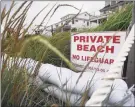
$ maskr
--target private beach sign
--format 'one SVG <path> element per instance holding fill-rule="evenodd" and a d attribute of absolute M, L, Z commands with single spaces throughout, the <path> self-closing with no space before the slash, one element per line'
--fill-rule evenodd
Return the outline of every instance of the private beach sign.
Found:
<path fill-rule="evenodd" d="M 122 46 L 125 41 L 126 36 L 126 32 L 114 32 L 110 31 L 108 32 L 90 33 L 86 33 L 72 34 L 71 39 L 71 53 L 70 57 L 71 61 L 77 70 L 82 71 L 88 62 L 91 61 L 90 65 L 87 67 L 86 71 L 90 71 L 107 72 L 109 70 L 110 66 L 114 61 L 120 50 Z M 92 58 L 95 54 L 98 50 L 100 50 L 96 58 Z M 109 43 L 105 43 L 109 41 Z M 105 44 L 106 44 L 105 47 L 104 44 Z M 92 61 L 91 58 L 93 59 Z M 104 47 L 103 49 L 103 45 Z"/>

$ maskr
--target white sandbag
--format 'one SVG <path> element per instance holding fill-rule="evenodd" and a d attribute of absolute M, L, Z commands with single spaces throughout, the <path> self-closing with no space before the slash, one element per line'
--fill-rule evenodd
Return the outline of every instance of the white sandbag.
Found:
<path fill-rule="evenodd" d="M 50 87 L 44 89 L 44 91 L 51 94 L 52 95 L 53 95 L 59 99 L 65 102 L 68 102 L 72 105 L 80 106 L 79 105 L 81 101 L 81 98 L 82 96 L 78 94 L 76 94 L 69 92 L 64 91 L 57 87 L 53 85 L 52 86 L 48 86 Z"/>
<path fill-rule="evenodd" d="M 53 65 L 49 64 L 42 64 L 39 70 L 38 76 L 41 78 L 43 79 L 41 80 L 48 81 L 51 83 L 61 87 L 66 81 L 72 78 L 72 76 L 76 73 L 66 68 L 62 68 L 62 69 Z"/>
<path fill-rule="evenodd" d="M 77 85 L 76 86 L 76 82 L 80 74 L 81 73 L 73 73 L 73 71 L 69 70 L 69 69 L 57 67 L 53 65 L 49 64 L 42 64 L 41 68 L 39 70 L 39 74 L 38 74 L 40 78 L 42 78 L 43 81 L 47 81 L 56 85 L 60 88 L 61 88 L 66 91 L 78 94 L 82 94 L 84 93 L 87 86 L 90 88 L 88 96 L 91 97 L 92 93 L 99 88 L 100 88 L 100 85 L 104 83 L 103 82 L 101 79 L 103 76 L 103 74 L 97 72 L 93 79 L 92 78 L 93 75 L 95 75 L 91 72 L 84 72 L 83 76 L 80 79 Z M 113 84 L 113 90 L 111 94 L 109 99 L 108 104 L 114 104 L 121 101 L 127 96 L 130 95 L 127 93 L 128 89 L 127 84 L 121 79 L 116 79 Z M 63 88 L 62 86 L 67 82 L 67 86 L 66 84 Z M 88 84 L 91 80 L 92 79 L 92 83 L 90 84 Z M 61 98 L 62 100 L 62 98 L 58 93 L 59 98 Z M 131 95 L 133 96 L 132 92 Z M 56 94 L 57 96 L 57 91 Z M 133 98 L 132 99 L 133 101 Z"/>
<path fill-rule="evenodd" d="M 111 93 L 109 97 L 107 103 L 106 101 L 106 105 L 110 105 L 115 106 L 113 105 L 119 106 L 117 105 L 126 106 L 133 106 L 135 105 L 134 102 L 134 95 L 130 92 L 132 91 L 128 90 L 127 84 L 122 80 L 120 79 L 116 79 L 113 84 Z M 73 106 L 74 105 L 78 106 L 80 104 L 81 98 L 82 96 L 78 94 L 73 93 L 64 91 L 61 89 L 53 85 L 52 85 L 47 88 L 42 89 L 44 90 L 44 91 L 53 95 L 59 99 L 64 101 L 65 103 L 67 100 L 68 98 L 70 102 Z M 43 85 L 44 85 L 43 81 L 37 76 L 34 82 L 39 87 Z M 98 87 L 94 88 L 95 90 L 100 87 L 101 82 L 102 81 L 98 82 L 99 84 L 96 83 L 96 86 Z M 88 106 L 88 102 L 90 101 L 88 101 L 85 106 Z"/>
<path fill-rule="evenodd" d="M 104 75 L 105 74 L 97 72 L 94 77 L 95 78 L 92 78 L 94 74 L 95 73 L 89 72 L 84 72 L 77 85 L 76 82 L 80 74 L 81 73 L 76 73 L 73 71 L 69 69 L 61 67 L 59 67 L 49 64 L 41 64 L 41 67 L 39 68 L 39 72 L 36 78 L 36 83 L 34 80 L 34 82 L 37 86 L 41 86 L 45 84 L 44 82 L 51 82 L 49 83 L 56 85 L 54 86 L 56 87 L 52 86 L 47 89 L 42 89 L 49 93 L 53 91 L 55 96 L 60 99 L 66 101 L 66 94 L 72 93 L 71 96 L 72 96 L 70 101 L 72 105 L 76 101 L 73 99 L 80 97 L 85 91 L 86 87 L 90 88 L 88 95 L 90 98 L 94 91 L 96 91 L 99 87 L 100 89 L 100 85 L 103 84 L 103 81 L 101 80 Z M 112 105 L 125 99 L 127 96 L 132 95 L 128 98 L 131 99 L 126 101 L 128 102 L 124 102 L 124 105 L 126 105 L 130 106 L 131 104 L 134 105 L 133 100 L 134 102 L 134 97 L 130 90 L 128 90 L 127 84 L 121 79 L 116 79 L 113 84 L 113 90 L 110 96 L 108 103 L 110 105 Z M 22 62 L 17 66 L 21 67 L 25 67 L 28 71 L 29 74 L 32 70 L 32 74 L 38 62 L 31 59 L 30 58 L 26 59 L 19 58 L 18 60 Z M 14 59 L 10 58 L 9 64 L 11 67 L 11 61 Z M 65 92 L 63 98 L 63 91 Z M 86 104 L 87 107 L 89 101 Z M 56 89 L 55 90 L 55 91 L 52 90 Z"/>
<path fill-rule="evenodd" d="M 65 102 L 69 101 L 71 104 L 71 105 L 75 105 L 78 106 L 80 104 L 81 100 L 81 98 L 82 96 L 78 94 L 76 94 L 69 92 L 64 91 L 61 89 L 53 85 L 51 85 L 42 89 L 43 90 L 46 92 L 51 94 L 52 95 Z M 44 85 L 45 85 L 43 81 L 37 76 L 36 77 L 34 80 L 30 79 L 33 81 L 29 81 L 34 85 L 35 85 L 39 88 L 40 88 Z"/>
<path fill-rule="evenodd" d="M 108 105 L 112 105 L 113 106 L 117 105 L 117 107 L 119 103 L 120 105 L 122 101 L 123 103 L 122 104 L 130 106 L 132 104 L 133 105 L 134 96 L 131 91 L 129 91 L 126 82 L 121 79 L 118 79 L 114 80 L 112 87 L 112 89 L 108 99 L 106 103 Z M 101 84 L 104 84 L 102 82 L 104 81 L 101 81 L 97 82 L 95 85 L 94 83 L 94 87 L 93 87 L 95 91 L 99 88 L 100 88 Z M 87 101 L 85 105 L 85 106 L 89 106 L 89 101 Z M 123 100 L 127 99 L 126 102 Z"/>
<path fill-rule="evenodd" d="M 49 64 L 42 64 L 39 70 L 39 74 L 38 75 L 43 81 L 47 81 L 58 86 L 58 87 L 63 89 L 64 90 L 72 92 L 70 91 L 72 91 L 77 94 L 82 94 L 84 93 L 86 88 L 90 82 L 94 74 L 90 72 L 85 72 L 80 79 L 77 85 L 76 82 L 80 75 L 80 73 L 76 73 L 69 69 L 60 67 L 57 67 L 53 65 Z M 95 82 L 99 81 L 100 79 L 100 78 L 104 75 L 100 73 L 96 73 L 96 77 L 95 75 L 92 81 L 90 86 L 89 84 L 89 87 L 92 87 L 93 86 Z"/>
<path fill-rule="evenodd" d="M 99 88 L 102 81 L 101 82 L 101 78 L 105 75 L 102 73 L 97 72 L 93 78 L 94 73 L 90 72 L 84 72 L 82 76 L 79 80 L 78 84 L 76 84 L 76 82 L 79 77 L 80 73 L 76 73 L 71 70 L 70 70 L 66 68 L 57 67 L 53 65 L 49 64 L 42 64 L 42 66 L 40 67 L 38 76 L 44 81 L 47 81 L 58 86 L 59 88 L 63 88 L 63 90 L 66 90 L 71 92 L 72 90 L 75 93 L 82 94 L 84 93 L 87 86 L 89 86 L 90 90 L 89 95 L 90 97 L 91 95 L 95 90 Z M 126 84 L 123 80 L 119 79 L 117 79 L 116 82 L 114 82 L 115 85 L 119 84 L 118 88 L 119 87 L 120 87 L 126 90 L 128 89 Z M 64 85 L 66 82 L 67 84 L 64 86 Z M 92 78 L 92 82 L 91 80 Z M 63 85 L 64 87 L 62 87 Z"/>
<path fill-rule="evenodd" d="M 132 105 L 133 107 L 134 103 L 134 97 L 133 93 L 129 90 L 127 84 L 125 83 L 126 82 L 120 79 L 116 79 L 115 81 L 114 79 L 113 88 L 111 94 L 109 98 L 109 104 L 114 105 L 114 104 L 118 104 L 122 105 L 123 103 L 123 106 L 131 106 Z"/>

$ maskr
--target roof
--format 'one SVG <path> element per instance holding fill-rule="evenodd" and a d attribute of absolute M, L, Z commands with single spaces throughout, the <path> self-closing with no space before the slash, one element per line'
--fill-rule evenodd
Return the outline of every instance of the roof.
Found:
<path fill-rule="evenodd" d="M 78 17 L 74 18 L 75 19 L 81 20 L 90 21 L 90 19 L 80 18 L 76 18 Z M 95 16 L 94 18 L 96 18 Z"/>
<path fill-rule="evenodd" d="M 62 17 L 61 18 L 61 19 L 69 15 L 77 15 L 75 14 L 68 14 Z"/>
<path fill-rule="evenodd" d="M 75 14 L 68 14 L 62 17 L 61 18 L 61 19 L 69 15 L 77 15 Z M 83 12 L 78 15 L 86 13 L 90 16 L 93 16 L 91 15 L 87 12 Z"/>
<path fill-rule="evenodd" d="M 78 15 L 86 13 L 90 16 L 93 16 L 91 15 L 87 12 L 83 12 Z"/>
<path fill-rule="evenodd" d="M 63 20 L 62 20 L 58 22 L 45 27 L 46 28 L 50 27 L 54 25 L 56 25 L 62 22 L 71 20 L 71 18 Z M 90 20 L 91 17 L 88 19 L 83 18 L 79 18 L 75 17 L 74 19 L 81 20 L 90 21 L 91 19 Z M 97 16 L 90 15 L 88 12 L 83 12 L 78 15 L 86 13 L 90 16 L 94 16 L 93 17 L 93 18 L 97 18 Z M 77 15 L 75 14 L 70 14 L 66 15 L 66 16 L 71 15 Z M 64 17 L 65 17 L 65 16 L 64 16 Z"/>
<path fill-rule="evenodd" d="M 113 8 L 117 7 L 121 5 L 123 5 L 129 2 L 132 2 L 130 1 L 119 1 L 118 3 L 111 5 L 110 4 L 101 9 L 100 8 L 100 12 L 102 12 Z"/>

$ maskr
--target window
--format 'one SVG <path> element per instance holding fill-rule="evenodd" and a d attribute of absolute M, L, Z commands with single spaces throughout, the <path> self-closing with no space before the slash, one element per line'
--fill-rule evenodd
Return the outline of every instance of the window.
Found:
<path fill-rule="evenodd" d="M 106 11 L 104 11 L 103 14 L 106 14 Z"/>
<path fill-rule="evenodd" d="M 89 22 L 87 22 L 87 26 L 89 26 Z"/>
<path fill-rule="evenodd" d="M 75 21 L 78 22 L 78 20 Z"/>
<path fill-rule="evenodd" d="M 84 22 L 85 24 L 85 19 Z"/>
<path fill-rule="evenodd" d="M 116 1 L 111 1 L 111 5 L 112 5 L 116 4 Z"/>
<path fill-rule="evenodd" d="M 63 22 L 61 22 L 61 25 L 63 25 Z"/>
<path fill-rule="evenodd" d="M 65 25 L 68 25 L 68 21 L 66 21 Z"/>
<path fill-rule="evenodd" d="M 74 24 L 74 18 L 72 21 L 72 24 Z"/>
<path fill-rule="evenodd" d="M 84 15 L 87 16 L 87 14 Z"/>
<path fill-rule="evenodd" d="M 58 24 L 55 26 L 58 27 Z"/>

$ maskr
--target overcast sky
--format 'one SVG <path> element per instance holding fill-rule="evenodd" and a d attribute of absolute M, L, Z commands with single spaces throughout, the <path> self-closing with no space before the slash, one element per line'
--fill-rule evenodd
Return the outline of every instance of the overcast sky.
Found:
<path fill-rule="evenodd" d="M 93 14 L 97 15 L 101 14 L 99 12 L 99 10 L 105 6 L 105 2 L 104 1 L 34 1 L 27 15 L 27 18 L 26 23 L 29 23 L 36 14 L 45 6 L 49 3 L 49 6 L 41 13 L 37 19 L 36 19 L 34 24 L 36 24 L 36 25 L 40 23 L 43 18 L 51 8 L 56 2 L 59 3 L 56 5 L 61 4 L 68 4 L 73 5 L 78 8 L 80 9 L 82 6 L 83 4 L 83 7 L 82 12 L 86 11 L 87 12 L 93 15 Z M 48 25 L 55 23 L 59 21 L 60 21 L 60 19 L 61 17 L 71 13 L 76 13 L 79 11 L 71 7 L 60 7 L 55 13 L 49 22 Z M 11 2 L 9 1 L 2 1 L 1 7 L 3 8 L 3 7 L 6 3 L 6 7 L 9 8 L 11 4 Z M 15 6 L 14 11 L 17 7 L 17 6 L 21 5 L 19 4 L 23 2 L 19 1 L 18 2 L 18 3 L 16 7 Z M 46 23 L 49 19 L 49 17 L 48 17 L 45 22 L 44 25 L 46 25 Z"/>

